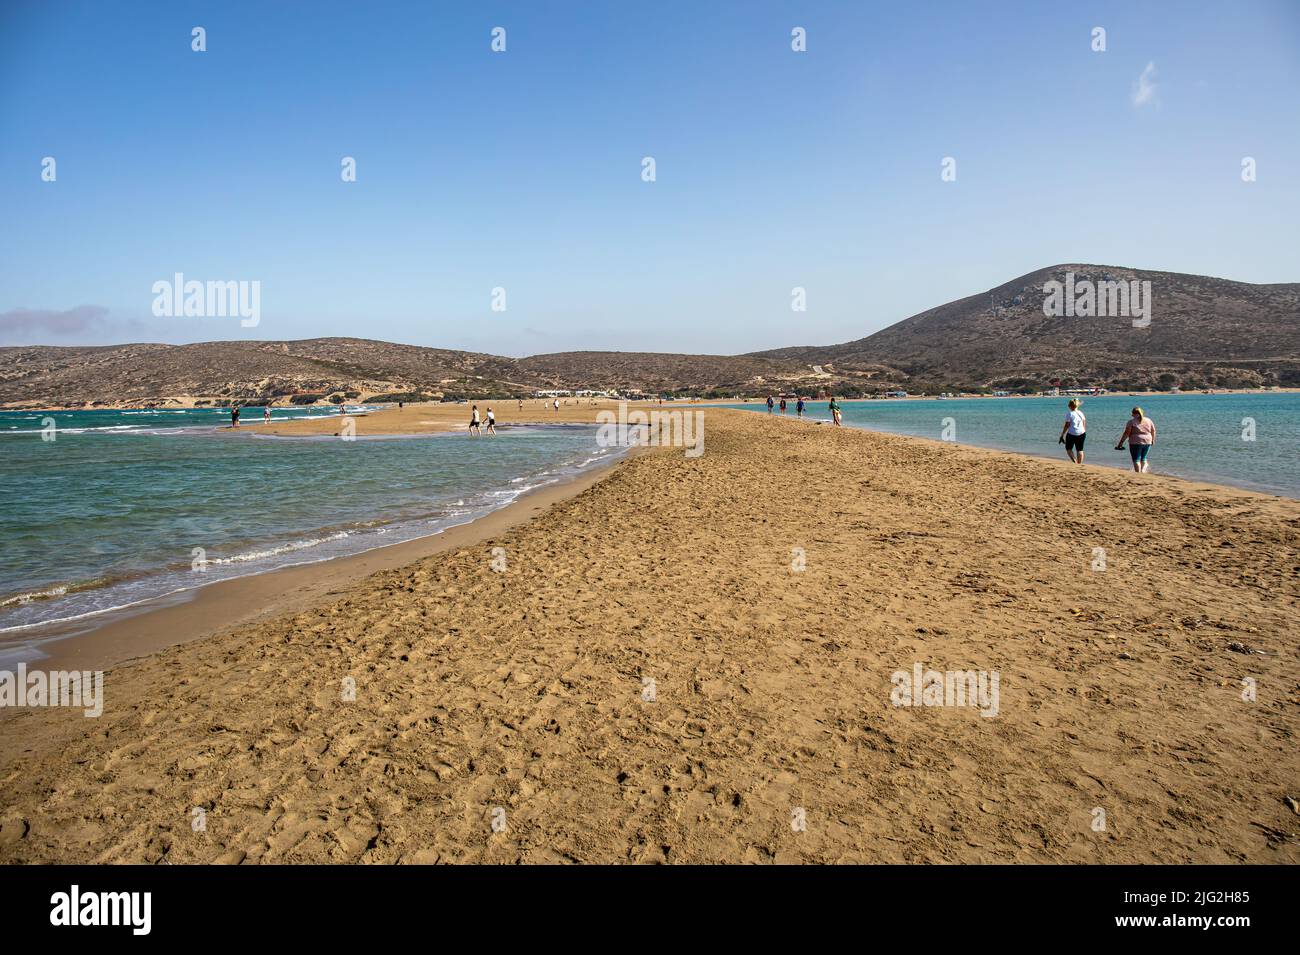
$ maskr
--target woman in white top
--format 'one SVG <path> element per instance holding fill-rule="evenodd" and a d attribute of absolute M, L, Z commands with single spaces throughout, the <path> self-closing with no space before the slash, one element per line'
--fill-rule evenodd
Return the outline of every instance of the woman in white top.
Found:
<path fill-rule="evenodd" d="M 480 432 L 480 415 L 476 404 L 472 408 L 472 414 L 469 426 L 469 431 L 471 435 L 478 436 Z"/>
<path fill-rule="evenodd" d="M 1086 416 L 1079 410 L 1079 402 L 1075 399 L 1071 399 L 1068 404 L 1069 411 L 1063 425 L 1058 443 L 1064 443 L 1069 457 L 1071 461 L 1081 465 L 1084 461 L 1084 444 L 1086 437 Z"/>
<path fill-rule="evenodd" d="M 495 417 L 492 410 L 489 406 L 486 410 L 486 432 L 490 435 L 495 435 Z"/>

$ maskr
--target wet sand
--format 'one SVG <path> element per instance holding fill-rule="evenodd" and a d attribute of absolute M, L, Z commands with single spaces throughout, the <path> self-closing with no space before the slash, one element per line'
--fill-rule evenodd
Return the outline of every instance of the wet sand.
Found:
<path fill-rule="evenodd" d="M 109 670 L 104 716 L 86 720 L 78 710 L 26 710 L 0 721 L 0 860 L 11 862 L 1300 862 L 1300 756 L 1300 503 L 1238 490 L 709 407 L 706 452 L 694 459 L 673 448 L 644 452 L 518 524 L 327 590 L 298 604 Z M 894 706 L 893 679 L 921 667 L 999 675 L 996 716 L 973 706 Z M 506 568 L 494 571 L 491 547 L 505 547 Z M 205 811 L 205 831 L 190 826 L 195 807 Z"/>
<path fill-rule="evenodd" d="M 62 627 L 46 627 L 39 632 L 47 640 L 38 645 L 45 658 L 30 666 L 53 670 L 106 668 L 182 643 L 221 633 L 233 627 L 309 607 L 327 598 L 344 594 L 350 586 L 377 572 L 407 565 L 430 555 L 479 543 L 537 515 L 553 504 L 573 496 L 600 479 L 612 464 L 603 464 L 563 482 L 530 491 L 508 505 L 468 523 L 450 527 L 440 533 L 355 554 L 218 582 L 180 594 L 147 601 L 140 605 Z M 0 721 L 13 712 L 0 709 Z"/>

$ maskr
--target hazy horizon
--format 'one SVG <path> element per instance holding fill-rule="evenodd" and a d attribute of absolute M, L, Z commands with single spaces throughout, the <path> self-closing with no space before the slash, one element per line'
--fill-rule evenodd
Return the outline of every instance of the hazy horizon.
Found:
<path fill-rule="evenodd" d="M 333 339 L 374 341 L 389 344 L 491 354 L 497 357 L 520 359 L 549 354 L 545 352 L 520 353 L 486 352 L 435 343 L 411 342 L 366 335 L 308 335 L 294 338 L 231 337 L 175 342 L 144 340 L 127 340 L 81 345 L 75 343 L 48 341 L 28 342 L 17 345 L 0 342 L 0 347 L 121 347 L 133 345 L 175 345 L 214 344 L 236 342 L 286 342 Z M 808 342 L 798 341 L 763 349 L 753 349 L 743 352 L 738 351 L 698 352 L 693 354 L 733 357 L 784 348 L 811 347 L 828 347 L 843 344 L 847 342 Z M 557 350 L 561 352 L 622 353 L 664 354 L 669 355 L 683 353 L 645 349 L 612 349 L 582 347 Z M 1059 263 L 1043 267 L 1049 269 L 1071 264 L 1096 268 L 1131 268 L 1111 263 Z M 1272 283 L 1243 283 L 1262 285 L 1300 285 L 1300 281 Z M 1211 278 L 1237 282 L 1229 276 L 1205 276 Z M 979 290 L 954 300 L 978 295 L 987 290 Z M 1015 276 L 1006 281 L 1013 281 L 1022 276 Z M 936 303 L 932 308 L 949 303 Z M 905 316 L 900 322 L 914 316 Z"/>
<path fill-rule="evenodd" d="M 1013 2 L 985 11 L 950 2 L 919 9 L 864 9 L 855 4 L 533 8 L 525 4 L 437 10 L 407 2 L 377 10 L 333 2 L 310 8 L 144 4 L 129 10 L 87 2 L 12 2 L 0 10 L 0 205 L 9 226 L 0 236 L 0 345 L 86 345 L 353 337 L 516 357 L 569 350 L 728 354 L 857 340 L 907 317 L 1059 262 L 1087 262 L 1268 284 L 1295 282 L 1294 225 L 1300 216 L 1300 6 L 1276 1 L 1241 5 L 1100 3 L 1083 12 Z M 179 273 L 198 281 L 260 282 L 261 316 L 255 328 L 225 317 L 156 317 L 152 286 Z M 806 289 L 807 311 L 791 311 L 793 288 Z M 355 182 L 340 176 L 345 156 L 355 159 Z M 505 289 L 506 310 L 492 311 L 493 289 Z M 494 27 L 505 28 L 505 51 L 492 50 Z M 806 50 L 792 50 L 793 29 L 805 30 Z M 643 179 L 644 157 L 655 159 L 655 181 Z M 193 28 L 203 27 L 205 50 L 194 51 Z"/>

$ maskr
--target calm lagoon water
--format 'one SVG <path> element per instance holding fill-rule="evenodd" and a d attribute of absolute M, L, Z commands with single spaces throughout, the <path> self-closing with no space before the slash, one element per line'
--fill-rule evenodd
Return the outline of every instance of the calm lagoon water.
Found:
<path fill-rule="evenodd" d="M 435 533 L 505 505 L 524 492 L 591 467 L 618 451 L 597 448 L 594 427 L 562 425 L 502 428 L 497 438 L 471 438 L 465 434 L 355 439 L 258 436 L 262 409 L 247 409 L 240 434 L 214 430 L 229 421 L 228 410 L 0 412 L 0 640 L 11 641 L 46 623 L 82 618 L 215 581 L 361 551 Z M 314 416 L 325 410 L 275 409 L 274 419 Z M 41 439 L 47 418 L 54 418 L 55 440 Z M 207 558 L 206 570 L 193 569 L 199 556 Z"/>
<path fill-rule="evenodd" d="M 1196 480 L 1225 484 L 1300 499 L 1300 393 L 1217 394 L 1188 394 L 1133 397 L 1123 394 L 1080 399 L 1089 425 L 1085 460 L 1093 464 L 1130 468 L 1129 453 L 1113 450 L 1135 404 L 1157 423 L 1158 437 L 1150 456 L 1151 471 Z M 889 399 L 842 402 L 844 425 L 936 439 L 942 438 L 946 419 L 951 418 L 958 443 L 1065 459 L 1064 447 L 1057 442 L 1068 399 L 1034 397 L 931 400 Z M 831 420 L 826 401 L 813 402 L 806 413 L 818 420 Z M 732 406 L 766 413 L 766 406 L 753 402 Z M 1253 420 L 1254 440 L 1244 439 Z"/>

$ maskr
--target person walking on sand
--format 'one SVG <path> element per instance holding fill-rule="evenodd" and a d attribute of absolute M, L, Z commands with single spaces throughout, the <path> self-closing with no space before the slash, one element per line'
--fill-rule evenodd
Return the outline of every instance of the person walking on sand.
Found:
<path fill-rule="evenodd" d="M 773 412 L 774 402 L 773 398 L 769 395 L 766 400 L 766 404 L 769 415 Z"/>
<path fill-rule="evenodd" d="M 232 428 L 239 428 L 239 421 L 240 411 L 238 405 L 232 406 L 231 415 Z"/>
<path fill-rule="evenodd" d="M 1116 450 L 1122 450 L 1127 439 L 1134 472 L 1149 473 L 1148 455 L 1156 439 L 1156 428 L 1152 419 L 1146 417 L 1140 407 L 1133 407 L 1132 417 L 1126 424 L 1124 432 L 1116 446 Z"/>
<path fill-rule="evenodd" d="M 1071 461 L 1080 465 L 1084 463 L 1084 444 L 1086 437 L 1086 417 L 1079 409 L 1079 402 L 1075 399 L 1071 399 L 1068 403 L 1068 414 L 1063 424 L 1058 443 L 1064 443 L 1069 457 Z"/>
<path fill-rule="evenodd" d="M 489 406 L 486 410 L 486 433 L 489 435 L 496 436 L 495 425 L 495 418 L 492 410 Z"/>
<path fill-rule="evenodd" d="M 796 409 L 798 417 L 802 418 L 804 410 L 805 404 L 803 397 L 801 395 L 797 400 Z"/>
<path fill-rule="evenodd" d="M 832 415 L 834 423 L 837 427 L 841 425 L 841 408 L 833 396 L 829 403 L 829 409 Z"/>
<path fill-rule="evenodd" d="M 469 433 L 475 436 L 480 436 L 480 417 L 477 405 L 473 405 L 472 408 L 471 420 L 469 424 Z"/>
<path fill-rule="evenodd" d="M 557 396 L 553 402 L 554 408 L 554 412 L 558 413 L 560 406 L 560 402 Z"/>
<path fill-rule="evenodd" d="M 271 420 L 271 408 L 269 404 L 264 408 L 264 422 L 268 424 Z"/>

